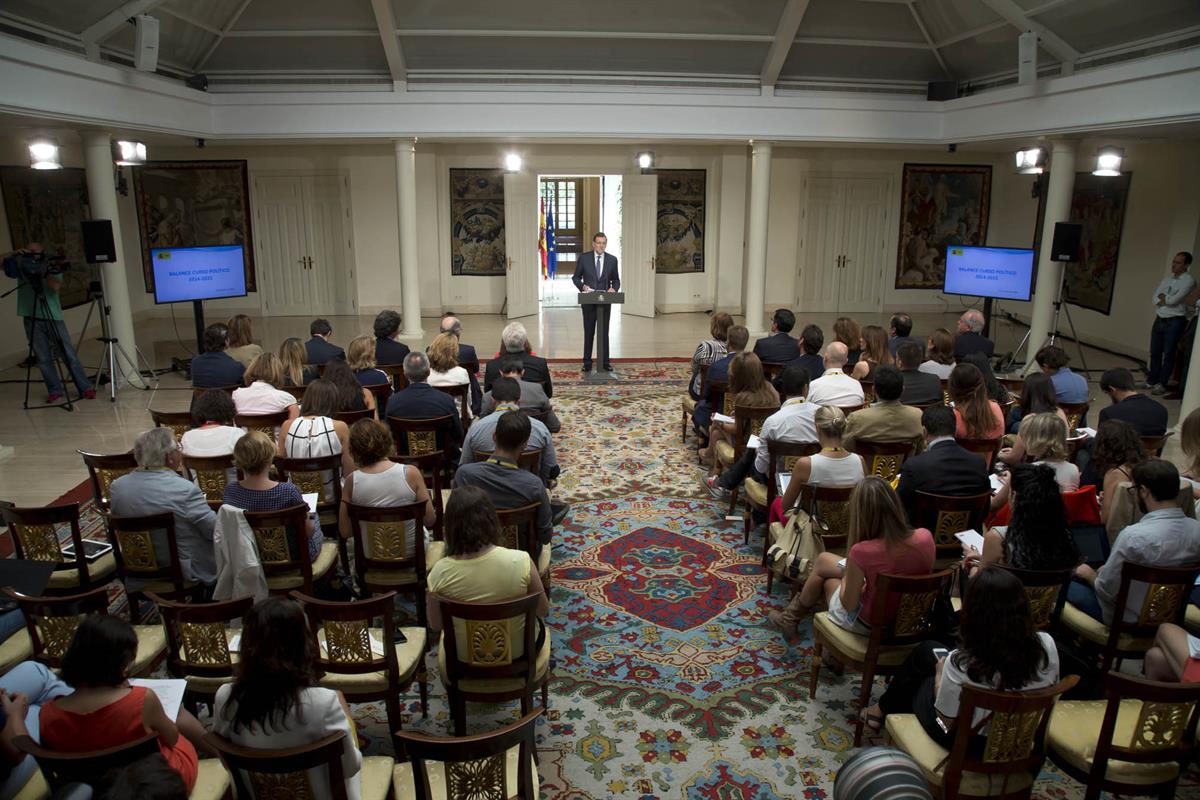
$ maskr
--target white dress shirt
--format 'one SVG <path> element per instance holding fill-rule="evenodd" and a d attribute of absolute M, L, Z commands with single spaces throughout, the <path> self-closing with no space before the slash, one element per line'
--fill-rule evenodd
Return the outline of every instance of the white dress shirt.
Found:
<path fill-rule="evenodd" d="M 1122 564 L 1129 562 L 1158 567 L 1186 566 L 1200 562 L 1200 521 L 1188 518 L 1179 507 L 1150 511 L 1138 522 L 1128 526 L 1119 532 L 1107 561 L 1097 574 L 1094 587 L 1106 624 L 1111 624 L 1114 606 L 1120 586 Z M 1124 619 L 1128 622 L 1136 621 L 1146 594 L 1146 584 L 1135 581 L 1129 588 Z"/>
<path fill-rule="evenodd" d="M 1154 294 L 1154 302 L 1157 304 L 1159 294 L 1165 295 L 1165 303 L 1161 306 L 1156 306 L 1157 316 L 1161 318 L 1185 317 L 1187 312 L 1185 300 L 1195 286 L 1195 280 L 1187 271 L 1177 276 L 1172 275 L 1165 278 L 1159 285 Z"/>
<path fill-rule="evenodd" d="M 819 405 L 807 401 L 803 398 L 798 397 L 790 399 L 784 403 L 781 409 L 764 420 L 760 434 L 760 439 L 796 443 L 817 441 L 815 418 Z M 754 466 L 759 473 L 766 474 L 769 466 L 769 458 L 766 445 L 757 449 Z"/>
<path fill-rule="evenodd" d="M 839 368 L 832 368 L 826 370 L 823 376 L 813 381 L 809 387 L 808 402 L 819 405 L 830 405 L 842 407 L 864 404 L 864 393 L 860 382 L 846 374 Z"/>

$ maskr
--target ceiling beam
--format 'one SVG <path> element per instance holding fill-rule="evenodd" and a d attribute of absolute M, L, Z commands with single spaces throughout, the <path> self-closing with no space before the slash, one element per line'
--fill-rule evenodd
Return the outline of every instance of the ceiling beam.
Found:
<path fill-rule="evenodd" d="M 395 35 L 404 38 L 526 38 L 643 40 L 660 41 L 724 41 L 770 43 L 774 37 L 770 35 L 749 34 L 650 32 L 563 30 L 458 29 L 395 29 Z M 376 29 L 335 29 L 313 30 L 263 29 L 232 31 L 226 35 L 231 38 L 348 37 L 374 37 L 380 35 Z"/>
<path fill-rule="evenodd" d="M 100 42 L 116 31 L 131 17 L 144 13 L 165 1 L 163 0 L 128 0 L 98 21 L 84 30 L 80 35 L 88 60 L 99 61 L 100 53 Z"/>
<path fill-rule="evenodd" d="M 396 25 L 391 0 L 371 0 L 372 8 L 391 77 L 394 85 L 403 85 L 407 79 L 407 68 L 396 30 Z"/>
<path fill-rule="evenodd" d="M 915 2 L 909 2 L 907 5 L 914 20 L 929 48 L 933 53 L 944 73 L 948 76 L 953 75 L 944 58 L 935 44 L 920 14 L 915 6 Z"/>
<path fill-rule="evenodd" d="M 789 0 L 780 16 L 772 42 L 764 61 L 760 76 L 760 84 L 773 90 L 789 53 L 796 39 L 797 32 L 809 5 L 809 0 Z"/>
<path fill-rule="evenodd" d="M 242 0 L 221 28 L 215 39 L 204 51 L 194 64 L 193 70 L 198 73 L 219 46 L 230 33 L 252 0 Z"/>
<path fill-rule="evenodd" d="M 220 29 L 181 12 L 170 8 L 162 8 L 160 13 L 173 17 L 187 24 L 200 29 L 217 36 L 221 35 Z"/>
<path fill-rule="evenodd" d="M 835 46 L 868 47 L 926 50 L 930 47 L 927 43 L 896 40 L 877 40 L 823 37 L 797 37 L 792 41 L 797 44 Z"/>
<path fill-rule="evenodd" d="M 1041 44 L 1053 55 L 1066 65 L 1073 65 L 1079 58 L 1081 54 L 1060 37 L 1043 24 L 1035 21 L 1013 0 L 982 0 L 986 5 L 1011 25 L 1023 31 L 1032 31 L 1038 34 Z"/>

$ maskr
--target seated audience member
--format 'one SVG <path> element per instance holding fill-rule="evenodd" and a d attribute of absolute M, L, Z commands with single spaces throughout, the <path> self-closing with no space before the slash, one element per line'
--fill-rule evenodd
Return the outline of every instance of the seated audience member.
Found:
<path fill-rule="evenodd" d="M 1059 491 L 1064 493 L 1077 491 L 1080 485 L 1080 471 L 1076 465 L 1067 460 L 1069 454 L 1066 442 L 1066 426 L 1057 415 L 1050 413 L 1028 415 L 1022 419 L 1019 431 L 1019 437 L 1023 444 L 1026 456 L 1034 459 L 1033 463 L 1050 467 L 1054 472 Z M 1009 500 L 1008 481 L 1002 477 L 1003 483 L 992 498 L 992 509 L 996 510 L 1004 506 Z M 1012 460 L 1009 464 L 1018 464 L 1022 461 Z"/>
<path fill-rule="evenodd" d="M 256 358 L 263 353 L 263 348 L 253 342 L 251 320 L 247 315 L 237 314 L 228 321 L 229 343 L 226 353 L 235 360 L 247 367 Z"/>
<path fill-rule="evenodd" d="M 225 352 L 228 346 L 228 327 L 222 323 L 212 323 L 205 328 L 203 339 L 205 352 L 192 358 L 190 369 L 193 387 L 225 387 L 242 385 L 245 366 L 234 359 Z"/>
<path fill-rule="evenodd" d="M 795 325 L 795 314 L 787 308 L 780 308 L 775 311 L 772 317 L 771 335 L 755 342 L 753 353 L 763 362 L 773 364 L 785 364 L 796 358 L 798 353 L 797 340 L 791 337 L 790 333 Z"/>
<path fill-rule="evenodd" d="M 982 554 L 964 545 L 965 562 L 969 569 L 974 563 L 983 568 L 996 563 L 1024 570 L 1047 571 L 1073 569 L 1080 561 L 1079 553 L 1069 528 L 1066 510 L 1053 471 L 1046 465 L 1018 464 L 1011 467 L 1007 485 L 1011 495 L 1012 515 L 1009 525 L 992 527 L 985 532 Z"/>
<path fill-rule="evenodd" d="M 954 406 L 954 413 L 957 419 L 956 436 L 960 438 L 981 439 L 999 439 L 1004 433 L 1003 414 L 997 402 L 988 398 L 986 386 L 981 373 L 974 364 L 964 363 L 956 366 L 952 372 L 947 389 Z"/>
<path fill-rule="evenodd" d="M 496 603 L 512 600 L 535 593 L 539 595 L 537 608 L 538 630 L 534 638 L 534 646 L 540 651 L 546 640 L 544 621 L 549 609 L 549 602 L 535 564 L 527 551 L 500 546 L 502 531 L 490 493 L 474 485 L 455 489 L 447 503 L 444 526 L 446 555 L 430 568 L 426 596 L 428 625 L 431 630 L 440 631 L 444 627 L 439 600 L 477 603 Z M 524 616 L 510 621 L 509 640 L 512 647 L 511 658 L 524 656 Z M 456 621 L 456 642 L 461 660 L 469 660 L 470 645 L 464 622 Z M 439 663 L 444 663 L 445 636 L 439 644 Z"/>
<path fill-rule="evenodd" d="M 1168 428 L 1168 411 L 1162 404 L 1148 396 L 1136 391 L 1132 373 L 1126 368 L 1114 368 L 1105 371 L 1101 376 L 1100 388 L 1109 398 L 1112 404 L 1100 410 L 1098 420 L 1101 425 L 1108 420 L 1122 420 L 1131 424 L 1140 436 L 1161 436 Z"/>
<path fill-rule="evenodd" d="M 806 485 L 816 485 L 833 488 L 848 488 L 858 485 L 865 477 L 865 462 L 862 457 L 852 453 L 842 446 L 843 437 L 846 426 L 846 418 L 837 407 L 825 405 L 818 408 L 814 421 L 818 441 L 822 448 L 821 452 L 797 459 L 791 473 L 791 478 L 782 497 L 777 497 L 770 511 L 770 521 L 784 521 L 785 510 L 793 509 L 800 500 L 802 488 Z"/>
<path fill-rule="evenodd" d="M 765 378 L 761 361 L 752 353 L 738 353 L 733 359 L 730 365 L 729 393 L 733 394 L 735 406 L 779 407 L 779 396 L 777 391 Z M 717 442 L 732 442 L 736 429 L 736 424 L 717 421 L 713 421 L 709 428 L 709 444 L 699 452 L 701 463 L 710 466 L 714 463 Z"/>
<path fill-rule="evenodd" d="M 501 349 L 485 368 L 484 391 L 490 390 L 492 384 L 499 376 L 499 358 L 506 353 L 521 355 L 525 365 L 525 380 L 543 384 L 547 398 L 553 398 L 553 388 L 548 364 L 545 359 L 537 356 L 533 353 L 525 328 L 520 322 L 511 322 L 503 330 L 501 336 Z"/>
<path fill-rule="evenodd" d="M 299 338 L 289 337 L 280 344 L 279 357 L 284 369 L 284 388 L 306 386 L 319 377 L 319 371 L 314 367 L 304 366 L 307 355 L 304 344 Z"/>
<path fill-rule="evenodd" d="M 375 342 L 371 337 L 363 335 L 353 338 L 347 347 L 347 364 L 360 384 L 364 386 L 382 385 L 389 383 L 389 375 L 376 367 Z"/>
<path fill-rule="evenodd" d="M 805 396 L 809 381 L 809 373 L 802 367 L 790 366 L 784 368 L 780 375 L 782 392 L 787 398 L 780 409 L 764 421 L 759 435 L 760 439 L 793 443 L 817 442 L 815 419 L 819 406 L 805 401 Z M 765 446 L 757 448 L 746 448 L 741 458 L 719 476 L 709 476 L 705 478 L 705 486 L 715 499 L 727 499 L 730 490 L 740 485 L 747 477 L 762 483 L 766 482 L 769 465 L 769 455 Z"/>
<path fill-rule="evenodd" d="M 868 325 L 862 328 L 862 333 L 859 345 L 860 355 L 851 372 L 851 376 L 857 380 L 873 380 L 875 370 L 881 365 L 894 363 L 893 353 L 889 350 L 887 334 L 880 326 Z M 824 371 L 820 370 L 811 374 L 818 376 Z"/>
<path fill-rule="evenodd" d="M 1010 692 L 1030 692 L 1048 688 L 1058 683 L 1060 666 L 1056 643 L 1049 633 L 1036 631 L 1025 590 L 1019 579 L 1002 569 L 990 568 L 979 571 L 967 584 L 963 597 L 959 646 L 940 659 L 934 653 L 942 644 L 932 640 L 914 648 L 877 703 L 864 712 L 868 728 L 877 733 L 888 714 L 914 713 L 926 734 L 944 748 L 951 747 L 960 724 L 981 725 L 980 733 L 986 733 L 986 711 L 977 710 L 973 720 L 958 720 L 963 686 Z"/>
<path fill-rule="evenodd" d="M 214 457 L 232 454 L 234 447 L 246 430 L 235 425 L 236 406 L 229 394 L 220 390 L 207 390 L 194 400 L 191 414 L 194 428 L 185 432 L 179 441 L 183 455 L 199 457 Z"/>
<path fill-rule="evenodd" d="M 498 421 L 507 411 L 520 410 L 519 399 L 524 395 L 525 387 L 512 377 L 502 377 L 494 383 L 488 399 L 493 408 L 487 415 L 474 421 L 469 429 L 464 442 L 460 465 L 475 462 L 475 451 L 491 452 L 494 448 L 494 435 Z M 541 451 L 540 474 L 545 485 L 559 476 L 559 466 L 548 426 L 536 419 L 529 418 L 531 428 L 530 437 L 525 447 L 525 451 L 536 450 Z M 519 365 L 519 358 L 513 361 Z"/>
<path fill-rule="evenodd" d="M 825 602 L 831 622 L 851 632 L 866 635 L 870 625 L 883 621 L 873 619 L 876 581 L 880 574 L 921 575 L 929 573 L 935 558 L 935 544 L 928 529 L 911 529 L 896 494 L 883 478 L 868 476 L 858 484 L 849 501 L 849 549 L 844 570 L 839 565 L 839 555 L 827 551 L 818 556 L 812 571 L 799 592 L 795 594 L 783 612 L 773 611 L 767 615 L 770 623 L 783 631 L 786 638 L 795 638 L 797 624 Z"/>
<path fill-rule="evenodd" d="M 920 371 L 934 375 L 940 380 L 948 380 L 949 376 L 955 365 L 955 356 L 953 351 L 954 339 L 948 330 L 944 328 L 936 328 L 929 337 L 925 360 L 919 366 Z"/>
<path fill-rule="evenodd" d="M 952 409 L 944 405 L 934 405 L 922 411 L 922 423 L 925 439 L 925 448 L 922 453 L 906 460 L 901 466 L 897 491 L 909 519 L 915 519 L 916 495 L 917 491 L 959 497 L 978 495 L 991 490 L 986 463 L 977 455 L 961 447 L 954 438 L 957 421 Z"/>
<path fill-rule="evenodd" d="M 277 455 L 289 458 L 310 459 L 336 455 L 341 455 L 343 475 L 354 469 L 348 446 L 349 428 L 345 422 L 334 418 L 339 403 L 344 401 L 342 390 L 326 377 L 315 381 L 306 391 L 297 417 L 291 420 L 278 440 Z M 326 476 L 326 485 L 333 479 L 331 474 Z M 355 381 L 354 388 L 358 391 L 364 391 Z"/>
<path fill-rule="evenodd" d="M 954 341 L 953 354 L 955 359 L 960 360 L 966 356 L 975 353 L 981 353 L 984 357 L 989 359 L 993 357 L 995 347 L 993 342 L 982 335 L 987 320 L 981 311 L 974 309 L 969 309 L 960 316 L 957 326 L 957 334 Z"/>
<path fill-rule="evenodd" d="M 375 338 L 375 358 L 376 364 L 400 365 L 411 350 L 407 345 L 396 340 L 402 319 L 399 314 L 393 310 L 386 309 L 379 312 L 373 323 L 373 331 Z"/>
<path fill-rule="evenodd" d="M 232 398 L 238 414 L 253 415 L 287 412 L 290 418 L 294 418 L 297 411 L 297 401 L 294 395 L 281 389 L 284 384 L 284 375 L 282 363 L 276 354 L 268 352 L 257 357 L 246 370 L 245 376 L 246 386 L 233 391 Z"/>
<path fill-rule="evenodd" d="M 450 441 L 441 444 L 456 458 L 458 445 L 462 442 L 464 434 L 461 417 L 453 398 L 431 387 L 427 381 L 430 369 L 428 357 L 423 352 L 413 351 L 404 359 L 404 373 L 408 384 L 406 388 L 392 395 L 387 404 L 385 415 L 404 419 L 421 420 L 450 416 L 448 431 Z"/>
<path fill-rule="evenodd" d="M 168 512 L 173 513 L 180 565 L 185 579 L 213 586 L 216 580 L 216 563 L 213 541 L 215 516 L 199 486 L 179 474 L 182 461 L 180 449 L 170 428 L 158 427 L 142 432 L 135 441 L 133 452 L 139 468 L 114 480 L 110 486 L 112 513 L 117 516 L 140 516 Z M 158 564 L 171 563 L 165 531 L 154 534 L 154 545 Z"/>
<path fill-rule="evenodd" d="M 426 506 L 423 519 L 423 527 L 432 529 L 436 521 L 436 511 L 420 470 L 413 466 L 394 462 L 388 457 L 394 444 L 390 432 L 386 426 L 376 420 L 362 419 L 351 426 L 348 445 L 351 456 L 358 469 L 346 475 L 342 490 L 342 504 L 339 511 L 339 524 L 343 538 L 352 538 L 353 530 L 346 504 L 377 507 L 392 507 L 424 502 Z M 406 522 L 406 554 L 410 557 L 415 548 L 416 530 L 413 522 Z M 370 557 L 370 537 L 364 537 L 364 545 Z"/>
<path fill-rule="evenodd" d="M 936 375 L 921 371 L 921 348 L 909 341 L 896 348 L 896 364 L 900 369 L 900 376 L 904 381 L 904 391 L 900 393 L 900 402 L 912 406 L 924 406 L 942 403 L 943 398 L 942 383 Z"/>
<path fill-rule="evenodd" d="M 838 342 L 833 342 L 827 347 L 824 362 L 825 369 L 822 375 L 810 382 L 808 401 L 821 405 L 834 405 L 840 407 L 861 405 L 864 401 L 864 394 L 861 383 L 843 371 L 847 356 L 846 346 Z"/>
<path fill-rule="evenodd" d="M 1026 376 L 1022 383 L 1022 389 L 1019 401 L 1013 408 L 1008 416 L 1006 432 L 1010 434 L 1018 434 L 1021 419 L 1026 415 L 1042 413 L 1052 413 L 1060 417 L 1065 426 L 1070 423 L 1065 413 L 1058 405 L 1052 380 L 1045 373 L 1033 372 Z M 1012 463 L 1019 462 L 1023 454 L 1019 449 L 1012 454 Z M 1007 457 L 1002 460 L 1009 461 Z"/>
<path fill-rule="evenodd" d="M 1151 680 L 1167 682 L 1200 683 L 1200 639 L 1192 635 L 1182 627 L 1172 623 L 1163 623 L 1158 628 L 1154 644 L 1147 652 L 1144 659 L 1144 675 Z"/>
<path fill-rule="evenodd" d="M 457 364 L 465 368 L 469 376 L 469 381 L 471 401 L 471 413 L 474 418 L 481 415 L 482 390 L 478 381 L 479 367 L 478 356 L 474 346 L 462 343 L 462 324 L 452 311 L 446 311 L 443 315 L 439 332 L 452 335 L 458 344 Z"/>
<path fill-rule="evenodd" d="M 1125 527 L 1117 536 L 1107 561 L 1098 571 L 1085 564 L 1078 565 L 1068 596 L 1069 602 L 1081 611 L 1110 625 L 1120 585 L 1122 565 L 1127 562 L 1159 567 L 1185 566 L 1200 563 L 1200 522 L 1186 516 L 1176 503 L 1181 489 L 1178 469 L 1170 462 L 1152 457 L 1133 467 L 1133 485 L 1145 514 L 1140 521 Z M 1125 621 L 1136 621 L 1147 589 L 1144 584 L 1134 583 L 1130 588 L 1125 611 Z"/>
<path fill-rule="evenodd" d="M 82 619 L 63 658 L 61 673 L 63 681 L 74 688 L 73 693 L 57 697 L 42 705 L 40 719 L 41 744 L 47 749 L 67 753 L 80 753 L 106 749 L 132 743 L 151 733 L 157 734 L 160 750 L 167 763 L 180 774 L 190 791 L 195 785 L 198 772 L 197 745 L 201 746 L 205 728 L 190 712 L 181 707 L 174 722 L 166 713 L 156 694 L 148 688 L 128 686 L 128 671 L 137 653 L 138 641 L 132 626 L 124 620 L 108 614 L 92 614 Z"/>
<path fill-rule="evenodd" d="M 458 365 L 458 343 L 452 334 L 442 333 L 435 337 L 428 350 L 431 369 L 429 380 L 431 386 L 452 386 L 465 385 L 469 383 L 469 376 L 466 369 Z"/>
<path fill-rule="evenodd" d="M 552 433 L 558 433 L 561 429 L 561 424 L 553 410 L 551 402 L 546 396 L 543 388 L 540 384 L 524 380 L 524 362 L 518 355 L 506 354 L 500 358 L 500 378 L 508 378 L 517 382 L 519 390 L 519 409 L 528 412 L 546 414 L 545 427 Z M 485 394 L 481 403 L 481 412 L 488 415 L 495 409 L 494 384 L 493 391 Z"/>
<path fill-rule="evenodd" d="M 1180 427 L 1181 448 L 1188 461 L 1188 466 L 1182 474 L 1194 484 L 1200 481 L 1200 408 L 1191 411 L 1185 418 Z M 1200 486 L 1195 486 L 1196 489 L 1200 490 Z M 1196 494 L 1200 498 L 1200 491 Z"/>
<path fill-rule="evenodd" d="M 1007 388 L 998 381 L 988 359 L 980 353 L 972 353 L 959 360 L 963 363 L 974 365 L 979 371 L 983 379 L 988 397 L 999 404 L 1008 402 L 1011 398 Z"/>
<path fill-rule="evenodd" d="M 1089 400 L 1087 381 L 1084 376 L 1075 373 L 1069 368 L 1070 358 L 1062 348 L 1054 345 L 1049 345 L 1040 349 L 1035 356 L 1035 361 L 1045 374 L 1050 376 L 1055 388 L 1057 402 L 1063 403 L 1083 403 Z"/>
<path fill-rule="evenodd" d="M 360 382 L 347 362 L 336 360 L 326 363 L 322 379 L 336 386 L 338 397 L 334 412 L 350 412 L 369 411 L 373 414 L 377 407 L 374 393 Z"/>
<path fill-rule="evenodd" d="M 749 336 L 748 329 L 740 325 L 732 325 L 728 331 L 726 344 L 727 350 L 726 355 L 713 361 L 709 368 L 708 375 L 709 385 L 716 382 L 727 383 L 729 379 L 729 368 L 734 358 L 746 348 Z M 699 400 L 693 415 L 693 422 L 697 431 L 703 435 L 707 434 L 714 409 L 710 407 L 708 398 L 703 398 Z M 716 400 L 720 402 L 722 398 L 717 396 Z"/>
<path fill-rule="evenodd" d="M 702 383 L 701 366 L 709 366 L 726 355 L 728 333 L 734 322 L 732 316 L 725 312 L 716 312 L 710 320 L 710 338 L 703 340 L 697 345 L 691 360 L 691 376 L 688 389 L 690 397 L 697 401 L 702 399 L 700 392 Z"/>
<path fill-rule="evenodd" d="M 72 693 L 71 687 L 44 665 L 28 659 L 17 664 L 0 678 L 0 799 L 13 800 L 39 768 L 36 761 L 15 748 L 12 740 L 18 736 L 29 736 L 40 744 L 39 721 L 42 707 L 50 700 Z M 23 614 L 17 610 L 23 629 L 25 625 Z"/>
<path fill-rule="evenodd" d="M 803 367 L 810 375 L 819 375 L 824 372 L 824 362 L 819 353 L 824 343 L 824 335 L 820 327 L 814 324 L 809 324 L 803 329 L 799 343 L 799 354 L 788 362 L 785 362 L 785 366 L 796 366 Z M 780 385 L 777 378 L 775 385 L 778 390 Z"/>
<path fill-rule="evenodd" d="M 856 365 L 861 355 L 862 329 L 856 320 L 850 317 L 838 317 L 833 326 L 834 340 L 846 345 L 848 352 L 847 366 L 852 367 Z"/>
<path fill-rule="evenodd" d="M 910 442 L 913 446 L 913 454 L 920 452 L 924 445 L 924 436 L 921 423 L 921 410 L 901 404 L 900 400 L 904 387 L 904 381 L 899 369 L 893 365 L 883 365 L 875 372 L 875 385 L 876 401 L 867 407 L 851 413 L 847 419 L 844 441 L 845 449 L 853 450 L 857 440 L 867 440 L 873 442 Z"/>
<path fill-rule="evenodd" d="M 307 356 L 307 363 L 315 365 L 325 364 L 332 360 L 345 360 L 345 353 L 342 348 L 331 343 L 332 328 L 327 319 L 319 318 L 310 322 L 310 339 L 305 344 Z"/>
<path fill-rule="evenodd" d="M 910 336 L 913 325 L 911 317 L 907 313 L 901 312 L 896 314 L 891 317 L 888 343 L 889 351 L 894 358 L 898 347 L 906 341 L 913 341 L 924 349 L 924 344 L 916 337 Z"/>
<path fill-rule="evenodd" d="M 269 473 L 276 454 L 276 447 L 264 433 L 252 430 L 240 439 L 234 450 L 235 463 L 242 474 L 241 480 L 226 485 L 223 498 L 225 504 L 241 510 L 254 512 L 279 511 L 306 503 L 298 487 L 289 482 L 278 482 L 271 479 Z M 320 552 L 323 537 L 319 520 L 310 514 L 306 524 L 308 536 L 308 554 L 310 561 L 315 561 Z"/>
<path fill-rule="evenodd" d="M 464 464 L 455 473 L 452 484 L 453 496 L 457 496 L 459 487 L 474 486 L 484 490 L 498 509 L 510 509 L 540 502 L 536 524 L 539 549 L 550 543 L 554 525 L 562 521 L 570 510 L 568 505 L 557 505 L 552 507 L 548 493 L 540 478 L 518 466 L 519 455 L 526 450 L 532 427 L 528 417 L 521 411 L 505 411 L 497 421 L 493 437 L 494 447 L 492 456 L 487 461 Z"/>
<path fill-rule="evenodd" d="M 1146 459 L 1147 455 L 1136 430 L 1130 423 L 1122 420 L 1106 420 L 1099 425 L 1092 452 L 1091 465 L 1095 473 L 1102 478 L 1100 517 L 1106 524 L 1121 482 L 1132 482 L 1133 468 Z"/>
<path fill-rule="evenodd" d="M 260 601 L 244 617 L 234 681 L 218 688 L 213 707 L 213 731 L 238 746 L 267 750 L 283 750 L 311 745 L 330 735 L 343 732 L 341 764 L 348 797 L 360 797 L 362 757 L 346 700 L 341 692 L 319 686 L 320 674 L 316 666 L 317 652 L 302 606 L 293 599 L 279 596 Z M 327 767 L 308 770 L 314 798 L 329 798 Z"/>

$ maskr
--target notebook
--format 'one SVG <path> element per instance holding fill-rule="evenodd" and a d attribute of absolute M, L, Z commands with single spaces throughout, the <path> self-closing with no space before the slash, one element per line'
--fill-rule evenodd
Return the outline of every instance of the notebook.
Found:
<path fill-rule="evenodd" d="M 0 586 L 9 587 L 20 594 L 34 597 L 42 595 L 55 568 L 55 564 L 50 562 L 15 559 L 0 559 Z M 0 613 L 8 612 L 18 607 L 16 602 L 0 595 Z"/>

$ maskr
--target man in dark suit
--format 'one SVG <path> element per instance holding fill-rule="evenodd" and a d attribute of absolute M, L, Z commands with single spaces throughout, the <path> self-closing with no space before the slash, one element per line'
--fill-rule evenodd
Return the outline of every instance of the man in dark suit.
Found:
<path fill-rule="evenodd" d="M 375 319 L 373 328 L 376 339 L 375 351 L 376 365 L 391 365 L 402 364 L 410 349 L 406 344 L 396 341 L 395 337 L 398 333 L 401 322 L 401 317 L 396 311 L 388 309 L 380 312 Z"/>
<path fill-rule="evenodd" d="M 597 232 L 593 237 L 593 250 L 579 256 L 572 280 L 579 292 L 605 291 L 620 291 L 620 282 L 617 257 L 605 253 L 607 238 L 603 232 Z M 597 306 L 583 304 L 584 342 L 583 373 L 591 371 L 593 345 L 597 316 Z M 609 321 L 611 309 L 606 307 L 599 312 L 601 342 L 603 346 L 603 359 L 608 362 L 611 358 L 609 343 Z M 612 371 L 611 363 L 603 363 L 601 368 L 608 373 Z"/>
<path fill-rule="evenodd" d="M 958 321 L 954 350 L 956 361 L 961 361 L 967 356 L 977 352 L 984 354 L 985 358 L 989 359 L 993 357 L 995 347 L 993 342 L 981 335 L 987 321 L 982 312 L 975 309 L 969 309 L 961 315 Z"/>
<path fill-rule="evenodd" d="M 345 360 L 345 354 L 344 349 L 328 342 L 332 332 L 332 327 L 326 319 L 319 318 L 312 321 L 310 325 L 310 340 L 305 343 L 307 363 L 317 365 L 326 363 L 332 360 Z"/>
<path fill-rule="evenodd" d="M 500 376 L 500 359 L 509 353 L 520 355 L 524 364 L 524 375 L 522 380 L 542 384 L 547 398 L 553 398 L 553 387 L 547 361 L 532 352 L 525 327 L 520 322 L 511 322 L 503 329 L 501 337 L 501 347 L 494 358 L 488 361 L 484 371 L 484 391 L 490 391 L 492 385 Z"/>
<path fill-rule="evenodd" d="M 795 324 L 795 314 L 786 308 L 780 308 L 775 311 L 772 318 L 771 336 L 756 341 L 752 352 L 765 363 L 788 364 L 798 357 L 798 341 L 789 335 Z M 810 374 L 818 376 L 824 373 L 823 363 L 814 371 L 810 368 Z"/>
<path fill-rule="evenodd" d="M 896 358 L 905 385 L 899 401 L 908 405 L 923 405 L 944 401 L 941 381 L 936 375 L 919 371 L 922 355 L 920 347 L 912 342 L 906 342 L 897 348 Z"/>
<path fill-rule="evenodd" d="M 913 324 L 911 316 L 903 312 L 895 314 L 891 319 L 888 344 L 890 352 L 894 358 L 899 346 L 906 342 L 914 342 L 920 347 L 923 361 L 925 352 L 924 342 L 917 338 L 910 335 Z"/>
<path fill-rule="evenodd" d="M 480 416 L 483 394 L 478 381 L 479 367 L 479 362 L 475 347 L 461 343 L 462 325 L 459 319 L 450 311 L 446 311 L 443 315 L 440 326 L 440 332 L 449 333 L 459 340 L 457 363 L 468 372 L 471 397 L 471 407 L 473 416 Z"/>
<path fill-rule="evenodd" d="M 1110 419 L 1126 421 L 1132 425 L 1141 436 L 1159 436 L 1166 432 L 1168 419 L 1167 409 L 1161 403 L 1135 390 L 1134 378 L 1130 370 L 1123 368 L 1114 368 L 1105 371 L 1101 376 L 1100 385 L 1102 391 L 1109 396 L 1112 404 L 1099 412 L 1099 425 Z"/>
<path fill-rule="evenodd" d="M 822 330 L 816 324 L 809 324 L 804 329 L 798 342 L 799 354 L 789 361 L 784 362 L 784 368 L 791 366 L 803 367 L 810 376 L 815 375 L 819 376 L 824 374 L 825 367 L 823 358 L 819 354 L 824 343 Z M 782 369 L 773 382 L 777 391 L 782 391 Z M 766 340 L 760 340 L 756 345 L 761 343 Z"/>
<path fill-rule="evenodd" d="M 391 395 L 386 407 L 386 415 L 408 419 L 420 420 L 446 416 L 450 416 L 449 441 L 444 443 L 452 460 L 457 461 L 464 434 L 461 417 L 453 397 L 427 384 L 430 371 L 429 359 L 423 351 L 413 351 L 403 361 L 405 375 L 409 385 L 404 389 Z"/>
<path fill-rule="evenodd" d="M 228 345 L 228 327 L 223 323 L 213 323 L 206 327 L 203 337 L 205 352 L 191 359 L 190 371 L 193 387 L 216 387 L 241 386 L 245 367 L 225 352 Z"/>
<path fill-rule="evenodd" d="M 901 467 L 897 492 L 910 521 L 914 522 L 916 491 L 952 496 L 967 496 L 981 494 L 991 489 L 985 460 L 960 446 L 954 439 L 956 420 L 953 410 L 943 404 L 926 408 L 921 417 L 927 447 L 923 453 L 906 460 Z"/>

